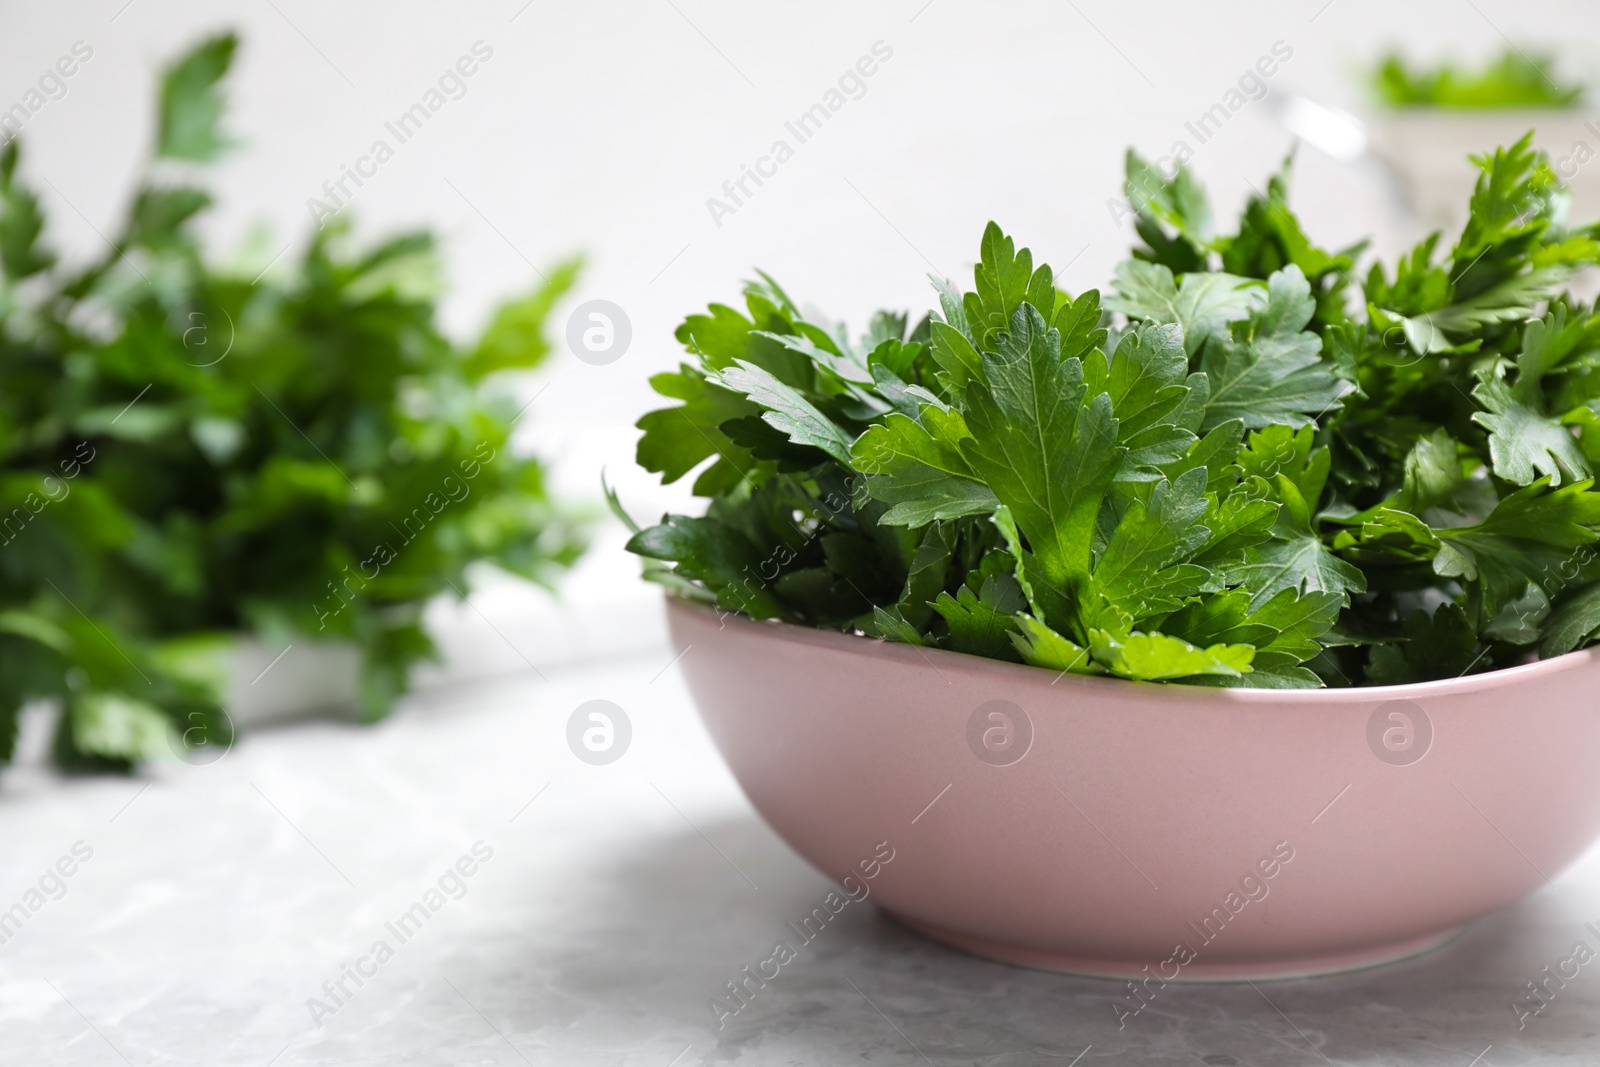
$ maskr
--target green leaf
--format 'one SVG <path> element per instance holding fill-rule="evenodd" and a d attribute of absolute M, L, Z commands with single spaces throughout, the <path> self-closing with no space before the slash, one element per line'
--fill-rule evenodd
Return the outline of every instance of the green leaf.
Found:
<path fill-rule="evenodd" d="M 1487 250 L 1541 230 L 1548 222 L 1540 208 L 1548 209 L 1554 177 L 1538 150 L 1532 144 L 1534 130 L 1530 130 L 1511 146 L 1495 148 L 1495 152 L 1472 157 L 1480 172 L 1470 201 L 1468 217 L 1460 238 L 1452 251 L 1452 259 L 1463 263 L 1478 259 Z"/>
<path fill-rule="evenodd" d="M 764 421 L 784 433 L 795 443 L 820 448 L 842 464 L 849 465 L 852 439 L 838 424 L 821 412 L 796 389 L 780 381 L 770 371 L 741 359 L 736 366 L 724 370 L 715 382 L 746 397 L 765 408 L 760 416 Z"/>
<path fill-rule="evenodd" d="M 872 628 L 866 631 L 871 635 L 895 642 L 923 646 L 928 644 L 919 628 L 905 619 L 897 608 L 886 608 L 874 605 L 873 611 Z"/>
<path fill-rule="evenodd" d="M 1254 652 L 1251 646 L 1218 644 L 1202 649 L 1180 639 L 1159 633 L 1136 633 L 1115 637 L 1103 631 L 1095 631 L 1091 636 L 1091 647 L 1096 660 L 1105 666 L 1110 673 L 1133 680 L 1158 681 L 1210 676 L 1237 678 L 1249 671 Z"/>
<path fill-rule="evenodd" d="M 69 700 L 67 710 L 75 743 L 80 750 L 97 756 L 134 761 L 155 757 L 167 751 L 171 728 L 166 717 L 159 708 L 121 694 L 105 692 L 85 692 Z"/>
<path fill-rule="evenodd" d="M 1119 477 L 1124 480 L 1153 480 L 1162 466 L 1180 461 L 1197 439 L 1184 423 L 1187 413 L 1183 405 L 1202 380 L 1191 382 L 1180 328 L 1174 325 L 1139 327 L 1124 335 L 1109 359 L 1098 349 L 1085 357 L 1085 393 L 1091 397 L 1105 390 L 1118 419 L 1118 441 L 1128 450 Z"/>
<path fill-rule="evenodd" d="M 0 633 L 23 637 L 64 656 L 71 654 L 72 644 L 70 636 L 50 619 L 35 612 L 24 610 L 0 610 Z"/>
<path fill-rule="evenodd" d="M 0 149 L 0 270 L 8 280 L 13 282 L 35 275 L 53 265 L 56 257 L 38 244 L 45 222 L 36 195 L 15 181 L 15 171 L 19 153 L 18 141 L 13 140 Z M 5 313 L 0 305 L 0 318 Z"/>
<path fill-rule="evenodd" d="M 1245 550 L 1270 539 L 1272 529 L 1281 507 L 1266 496 L 1265 483 L 1253 482 L 1245 489 L 1232 492 L 1210 505 L 1202 521 L 1210 533 L 1205 545 L 1195 555 L 1192 561 L 1209 567 L 1225 569 L 1242 561 Z"/>
<path fill-rule="evenodd" d="M 1294 429 L 1281 423 L 1249 432 L 1245 447 L 1238 456 L 1238 464 L 1246 475 L 1253 475 L 1270 484 L 1281 476 L 1291 483 L 1298 497 L 1309 508 L 1314 508 L 1323 494 L 1331 464 L 1331 456 L 1327 448 L 1314 448 L 1314 433 L 1310 426 Z M 1310 525 L 1303 521 L 1298 528 L 1309 532 Z"/>
<path fill-rule="evenodd" d="M 190 219 L 211 205 L 211 197 L 202 189 L 181 187 L 147 188 L 140 191 L 135 201 L 126 244 L 157 248 L 181 242 L 187 239 L 183 229 Z"/>
<path fill-rule="evenodd" d="M 1538 584 L 1529 582 L 1519 596 L 1509 600 L 1482 630 L 1483 637 L 1516 645 L 1532 645 L 1539 641 L 1543 624 L 1551 610 L 1550 598 Z"/>
<path fill-rule="evenodd" d="M 1526 320 L 1540 304 L 1551 297 L 1558 286 L 1571 275 L 1572 269 L 1565 265 L 1555 265 L 1532 270 L 1512 276 L 1483 291 L 1422 315 L 1400 318 L 1408 339 L 1420 354 L 1427 354 L 1452 351 L 1454 347 L 1447 335 L 1480 332 L 1494 326 Z"/>
<path fill-rule="evenodd" d="M 932 602 L 943 589 L 952 566 L 952 558 L 957 540 L 954 525 L 946 523 L 937 523 L 925 528 L 907 571 L 907 579 L 896 608 L 900 620 L 920 630 L 926 627 L 932 613 Z"/>
<path fill-rule="evenodd" d="M 1022 614 L 1015 618 L 1016 627 L 1009 635 L 1024 663 L 1065 673 L 1088 674 L 1102 674 L 1105 670 L 1092 659 L 1089 651 L 1061 635 L 1030 615 Z"/>
<path fill-rule="evenodd" d="M 1399 510 L 1419 515 L 1428 509 L 1448 505 L 1465 483 L 1466 477 L 1457 443 L 1447 430 L 1441 428 L 1420 439 L 1406 455 L 1403 470 L 1403 486 L 1395 502 Z"/>
<path fill-rule="evenodd" d="M 1592 471 L 1571 431 L 1557 420 L 1546 416 L 1516 398 L 1511 387 L 1501 378 L 1486 378 L 1473 390 L 1472 397 L 1485 409 L 1472 414 L 1472 420 L 1490 431 L 1489 450 L 1496 474 L 1517 485 L 1526 486 L 1541 478 L 1548 478 L 1551 485 L 1559 485 L 1563 477 L 1570 479 L 1587 477 Z"/>
<path fill-rule="evenodd" d="M 526 370 L 538 366 L 551 350 L 544 334 L 544 326 L 556 302 L 572 288 L 581 267 L 581 260 L 571 259 L 550 270 L 545 282 L 526 295 L 503 303 L 496 309 L 473 351 L 464 361 L 463 371 L 468 378 L 475 381 L 495 372 L 512 369 Z"/>
<path fill-rule="evenodd" d="M 1210 390 L 1202 431 L 1237 418 L 1253 429 L 1277 423 L 1301 427 L 1334 409 L 1350 387 L 1335 374 L 1332 364 L 1321 359 L 1321 338 L 1305 329 L 1315 308 L 1306 279 L 1297 266 L 1290 266 L 1269 278 L 1267 305 L 1252 317 L 1243 335 L 1230 338 L 1219 335 L 1204 349 L 1199 368 L 1207 374 Z"/>
<path fill-rule="evenodd" d="M 1563 370 L 1575 353 L 1595 346 L 1594 317 L 1569 317 L 1567 306 L 1558 306 L 1541 318 L 1528 322 L 1523 333 L 1520 352 L 1516 356 L 1517 377 L 1514 392 L 1519 401 L 1530 406 L 1542 407 L 1545 398 L 1541 386 L 1546 378 Z"/>
<path fill-rule="evenodd" d="M 959 329 L 944 322 L 935 321 L 931 325 L 932 352 L 935 360 L 940 364 L 953 388 L 964 388 L 967 382 L 982 375 L 982 358 L 967 336 Z"/>
<path fill-rule="evenodd" d="M 1221 273 L 1191 273 L 1177 280 L 1166 266 L 1130 259 L 1118 266 L 1116 273 L 1116 294 L 1104 302 L 1108 310 L 1121 312 L 1131 319 L 1140 319 L 1159 324 L 1175 323 L 1182 327 L 1185 349 L 1191 355 L 1199 352 L 1209 337 L 1226 334 L 1228 323 L 1244 319 L 1261 304 L 1262 291 L 1259 285 L 1247 279 Z"/>
<path fill-rule="evenodd" d="M 1360 570 L 1334 555 L 1316 535 L 1304 534 L 1256 545 L 1245 550 L 1245 562 L 1228 569 L 1227 580 L 1253 590 L 1258 605 L 1284 590 L 1303 592 L 1327 591 L 1342 596 L 1366 591 L 1366 578 Z"/>
<path fill-rule="evenodd" d="M 765 560 L 757 546 L 741 532 L 715 520 L 669 515 L 662 524 L 644 529 L 629 540 L 627 550 L 654 560 L 676 563 L 676 572 L 684 578 L 704 583 L 715 592 L 720 606 L 761 618 L 778 613 L 782 607 L 769 588 L 763 573 Z"/>
<path fill-rule="evenodd" d="M 738 393 L 721 387 L 685 364 L 679 371 L 660 374 L 651 379 L 651 385 L 661 395 L 685 401 L 682 405 L 660 409 L 642 416 L 636 425 L 644 433 L 637 446 L 637 463 L 648 471 L 659 473 L 666 484 L 677 480 L 714 455 L 741 476 L 753 463 L 747 450 L 736 445 L 719 427 L 732 420 L 760 414 L 761 409 Z"/>
<path fill-rule="evenodd" d="M 1476 524 L 1433 530 L 1442 543 L 1433 564 L 1438 575 L 1481 583 L 1485 614 L 1491 618 L 1528 581 L 1547 589 L 1555 588 L 1555 577 L 1573 550 L 1600 540 L 1600 493 L 1594 492 L 1590 480 L 1553 488 L 1544 478 L 1503 498 L 1486 518 Z"/>
<path fill-rule="evenodd" d="M 1337 618 L 1343 600 L 1338 594 L 1328 591 L 1301 593 L 1287 589 L 1280 591 L 1264 602 L 1253 606 L 1248 591 L 1240 589 L 1190 603 L 1164 621 L 1163 630 L 1200 646 L 1222 642 L 1247 643 L 1256 647 L 1258 654 L 1268 651 L 1292 655 L 1297 663 L 1310 658 L 1320 649 L 1319 639 L 1330 629 Z"/>
<path fill-rule="evenodd" d="M 1543 627 L 1544 636 L 1540 646 L 1540 654 L 1547 658 L 1566 653 L 1594 639 L 1600 632 L 1600 583 L 1591 583 L 1572 593 L 1559 602 Z"/>
<path fill-rule="evenodd" d="M 980 350 L 987 350 L 994 342 L 995 336 L 1007 329 L 1025 301 L 1045 314 L 1054 315 L 1056 297 L 1050 267 L 1042 265 L 1035 271 L 1030 251 L 1025 248 L 1017 250 L 1012 239 L 1004 234 L 992 220 L 987 226 L 982 239 L 980 260 L 975 269 L 975 292 L 966 298 L 964 310 L 971 338 Z"/>
<path fill-rule="evenodd" d="M 1136 229 L 1149 248 L 1135 251 L 1135 256 L 1161 264 L 1180 272 L 1200 270 L 1205 266 L 1208 248 L 1209 205 L 1203 190 L 1188 169 L 1180 161 L 1170 181 L 1130 148 L 1125 159 L 1126 180 L 1124 188 L 1130 204 L 1137 214 Z M 1170 238 L 1165 231 L 1169 229 L 1175 232 Z"/>
<path fill-rule="evenodd" d="M 1100 325 L 1103 318 L 1099 290 L 1091 289 L 1084 292 L 1075 300 L 1068 299 L 1064 293 L 1055 293 L 1056 306 L 1054 314 L 1048 322 L 1060 335 L 1060 353 L 1062 359 L 1086 359 L 1093 350 L 1103 347 L 1108 337 L 1108 331 Z"/>
<path fill-rule="evenodd" d="M 1238 480 L 1237 460 L 1243 443 L 1243 421 L 1231 421 L 1216 426 L 1202 438 L 1193 441 L 1178 459 L 1156 465 L 1158 470 L 1169 479 L 1175 479 L 1190 469 L 1203 469 L 1207 472 L 1207 491 L 1215 492 L 1231 486 Z M 1197 388 L 1196 382 L 1204 382 L 1203 374 L 1190 377 L 1192 397 Z"/>
<path fill-rule="evenodd" d="M 1002 337 L 998 352 L 984 356 L 988 388 L 970 387 L 967 400 L 967 424 L 973 436 L 960 442 L 962 453 L 998 498 L 1010 510 L 1043 567 L 1044 577 L 1063 589 L 1087 579 L 1096 514 L 1124 452 L 1116 443 L 1118 425 L 1105 393 L 1083 404 L 1082 364 L 1078 359 L 1061 360 L 1059 332 L 1045 327 L 1042 317 L 1031 305 L 1024 305 L 1013 317 L 1010 331 Z"/>
<path fill-rule="evenodd" d="M 1010 639 L 1015 617 L 1022 606 L 1020 594 L 1007 595 L 1002 585 L 990 580 L 981 596 L 966 585 L 961 586 L 953 598 L 948 592 L 941 592 L 933 605 L 949 628 L 948 647 L 955 651 L 1001 660 L 1020 661 L 1020 656 Z"/>
<path fill-rule="evenodd" d="M 156 155 L 162 158 L 207 162 L 215 158 L 232 143 L 219 128 L 225 102 L 218 86 L 231 65 L 239 39 L 231 32 L 207 39 L 165 70 L 162 81 Z"/>
<path fill-rule="evenodd" d="M 1459 605 L 1445 603 L 1431 614 L 1419 608 L 1406 617 L 1400 642 L 1381 645 L 1373 649 L 1366 677 L 1367 683 L 1375 685 L 1395 685 L 1433 679 L 1460 677 L 1482 662 L 1479 644 L 1465 613 Z"/>
<path fill-rule="evenodd" d="M 1210 576 L 1206 568 L 1184 562 L 1208 542 L 1210 531 L 1199 522 L 1207 509 L 1204 471 L 1193 470 L 1172 483 L 1162 481 L 1155 486 L 1148 505 L 1136 498 L 1126 509 L 1095 564 L 1090 588 L 1120 613 L 1137 622 L 1152 615 L 1173 611 L 1188 597 L 1198 595 Z"/>
<path fill-rule="evenodd" d="M 1414 514 L 1395 508 L 1380 506 L 1361 515 L 1361 524 L 1356 535 L 1342 534 L 1335 537 L 1334 549 L 1346 551 L 1347 557 L 1359 562 L 1375 561 L 1424 563 L 1433 561 L 1442 543 L 1426 522 Z"/>
<path fill-rule="evenodd" d="M 881 520 L 887 524 L 920 527 L 931 522 L 993 512 L 999 501 L 962 454 L 961 442 L 971 436 L 960 413 L 929 405 L 922 409 L 919 422 L 897 412 L 862 435 L 852 447 L 852 465 L 864 475 L 866 491 L 874 498 L 893 505 Z"/>

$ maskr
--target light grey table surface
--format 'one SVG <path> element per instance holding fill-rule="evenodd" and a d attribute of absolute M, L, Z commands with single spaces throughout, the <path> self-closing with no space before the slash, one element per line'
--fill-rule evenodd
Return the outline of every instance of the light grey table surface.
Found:
<path fill-rule="evenodd" d="M 706 1003 L 744 964 L 756 962 L 830 887 L 761 823 L 716 755 L 666 650 L 635 658 L 430 692 L 376 728 L 314 723 L 259 730 L 211 765 L 168 764 L 142 779 L 61 780 L 32 765 L 0 777 L 0 910 L 45 884 L 36 908 L 0 948 L 0 1065 L 280 1065 L 746 1065 L 1090 1065 L 1103 1062 L 1230 1065 L 1410 1064 L 1458 1067 L 1600 1063 L 1600 966 L 1587 967 L 1520 1031 L 1510 1006 L 1524 980 L 1566 956 L 1600 913 L 1600 853 L 1593 853 L 1532 898 L 1478 923 L 1444 949 L 1398 965 L 1321 980 L 1171 987 L 1120 1031 L 1113 1009 L 1121 984 L 1024 970 L 968 957 L 919 938 L 866 907 L 850 907 L 721 1030 Z M 627 754 L 608 767 L 582 764 L 565 745 L 567 717 L 588 699 L 610 699 L 627 711 L 635 733 Z M 473 847 L 487 857 L 430 901 L 427 891 Z M 416 903 L 438 905 L 400 941 L 390 927 Z M 75 848 L 93 854 L 58 882 L 46 874 Z M 381 939 L 394 953 L 380 963 L 370 952 Z M 345 965 L 371 974 L 356 985 Z"/>

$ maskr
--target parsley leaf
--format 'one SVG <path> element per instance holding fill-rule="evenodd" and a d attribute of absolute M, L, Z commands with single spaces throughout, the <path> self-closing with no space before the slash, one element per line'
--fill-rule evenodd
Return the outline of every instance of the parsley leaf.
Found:
<path fill-rule="evenodd" d="M 1202 430 L 1236 418 L 1252 429 L 1272 425 L 1302 426 L 1329 412 L 1351 388 L 1321 356 L 1322 343 L 1317 334 L 1305 331 L 1315 307 L 1307 280 L 1297 266 L 1289 266 L 1269 278 L 1267 304 L 1230 335 L 1214 335 L 1203 351 L 1199 367 L 1207 376 L 1210 388 Z"/>
<path fill-rule="evenodd" d="M 1175 323 L 1182 327 L 1185 348 L 1193 356 L 1210 337 L 1225 332 L 1228 323 L 1245 317 L 1261 303 L 1261 289 L 1246 279 L 1222 273 L 1192 273 L 1176 278 L 1166 266 L 1130 259 L 1119 266 L 1116 275 L 1116 294 L 1105 303 L 1108 309 L 1154 323 Z"/>

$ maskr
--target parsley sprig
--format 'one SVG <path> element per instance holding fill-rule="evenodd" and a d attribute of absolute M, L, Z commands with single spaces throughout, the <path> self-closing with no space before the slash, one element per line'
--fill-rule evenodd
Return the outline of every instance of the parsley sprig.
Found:
<path fill-rule="evenodd" d="M 1373 86 L 1380 101 L 1393 108 L 1436 108 L 1460 110 L 1479 110 L 1509 108 L 1569 108 L 1581 105 L 1586 92 L 1583 87 L 1557 78 L 1551 55 L 1508 46 L 1503 53 L 1476 69 L 1467 69 L 1448 61 L 1431 67 L 1413 66 L 1398 51 L 1386 54 L 1371 74 Z"/>

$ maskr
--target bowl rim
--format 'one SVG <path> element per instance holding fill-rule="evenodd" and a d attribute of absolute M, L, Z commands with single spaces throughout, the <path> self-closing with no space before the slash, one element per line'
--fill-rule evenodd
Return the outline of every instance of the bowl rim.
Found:
<path fill-rule="evenodd" d="M 1172 695 L 1173 700 L 1238 706 L 1265 705 L 1320 706 L 1369 705 L 1375 702 L 1451 697 L 1517 687 L 1520 683 L 1590 667 L 1600 661 L 1600 644 L 1554 657 L 1474 675 L 1396 685 L 1309 689 L 1279 689 L 1201 686 L 1073 674 L 943 649 L 930 648 L 796 624 L 776 619 L 758 620 L 737 611 L 728 611 L 663 592 L 668 612 L 680 611 L 719 621 L 719 630 L 731 625 L 766 640 L 810 645 L 872 660 L 885 660 L 921 669 L 948 667 L 953 671 L 992 675 L 997 682 L 1034 683 L 1054 674 L 1049 686 L 1070 689 L 1150 695 L 1153 690 Z"/>

